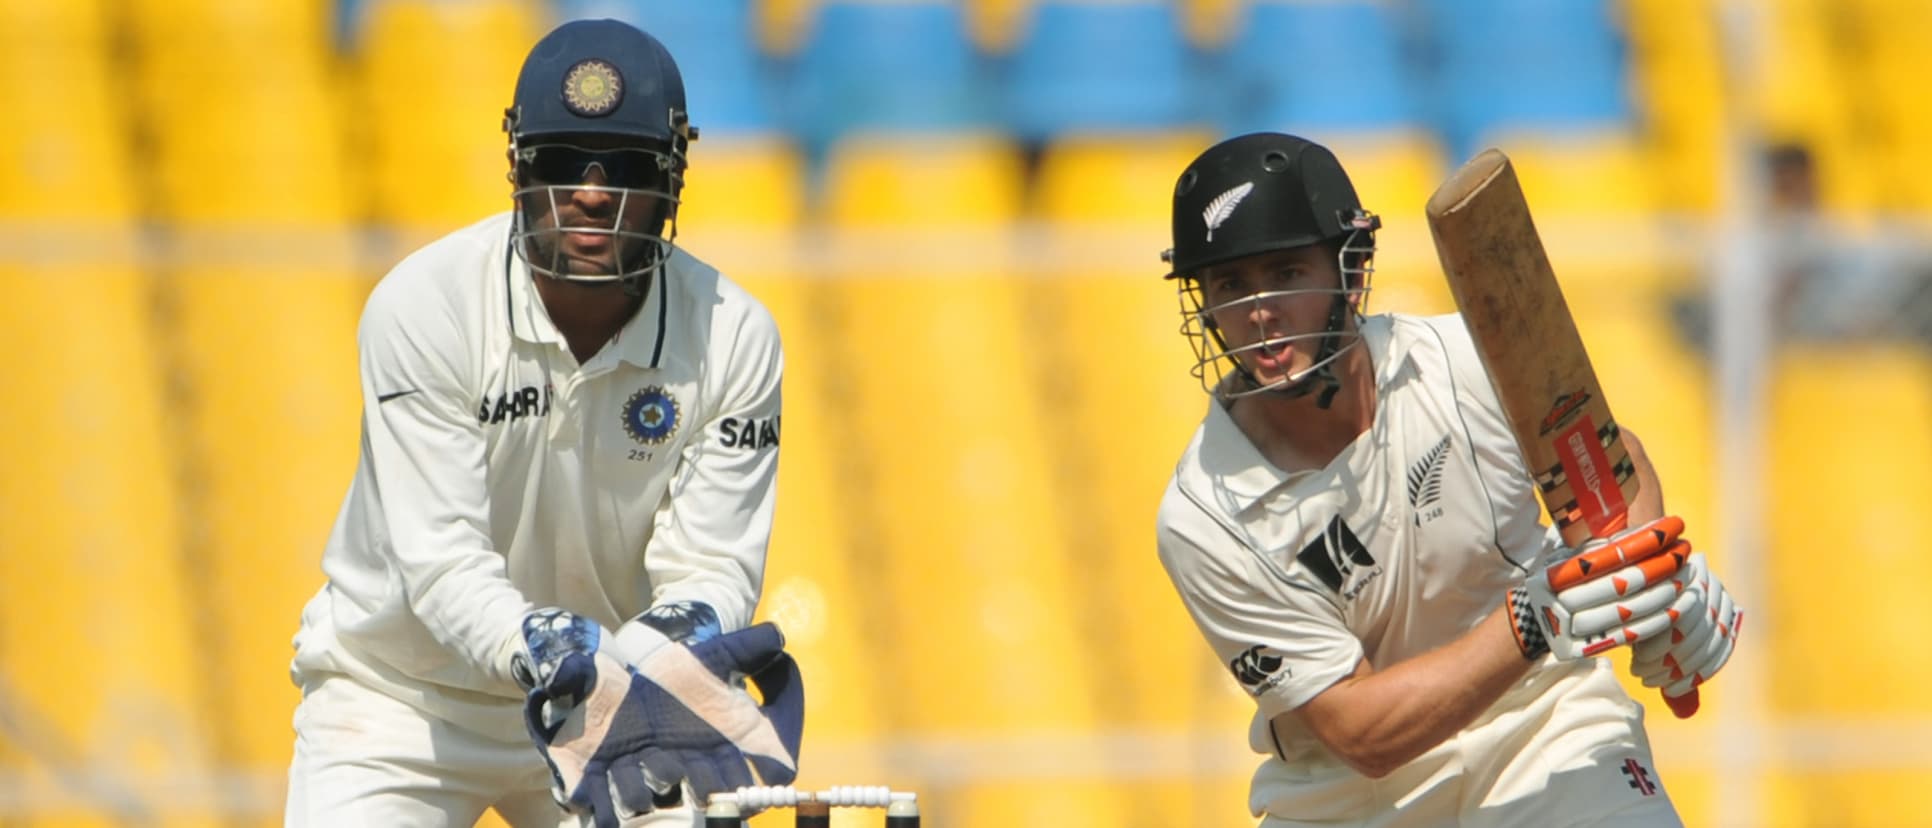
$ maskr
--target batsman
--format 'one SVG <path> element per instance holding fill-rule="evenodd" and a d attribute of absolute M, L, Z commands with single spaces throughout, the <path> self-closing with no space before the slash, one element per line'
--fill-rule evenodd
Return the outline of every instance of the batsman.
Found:
<path fill-rule="evenodd" d="M 1181 173 L 1173 192 L 1171 271 L 1209 405 L 1166 490 L 1156 523 L 1160 560 L 1201 633 L 1257 705 L 1248 741 L 1264 759 L 1253 776 L 1249 806 L 1265 826 L 1681 826 L 1653 760 L 1641 706 L 1623 691 L 1604 652 L 1631 645 L 1633 669 L 1645 684 L 1679 697 L 1716 674 L 1732 653 L 1741 612 L 1665 506 L 1658 477 L 1635 435 L 1622 431 L 1629 467 L 1597 470 L 1636 480 L 1625 530 L 1573 546 L 1543 520 L 1537 485 L 1462 315 L 1364 314 L 1381 219 L 1363 208 L 1340 161 L 1325 147 L 1296 136 L 1264 132 L 1232 138 L 1206 150 Z"/>
<path fill-rule="evenodd" d="M 787 784 L 795 778 L 804 707 L 800 674 L 773 625 L 748 626 L 761 591 L 774 499 L 784 357 L 773 318 L 753 296 L 673 242 L 693 127 L 677 65 L 662 42 L 620 21 L 570 21 L 539 40 L 523 63 L 506 118 L 511 209 L 432 242 L 400 263 L 372 290 L 358 332 L 363 403 L 361 460 L 321 559 L 327 582 L 303 610 L 291 675 L 301 690 L 285 820 L 289 826 L 470 826 L 492 807 L 515 826 L 699 825 L 701 796 L 747 784 Z M 763 698 L 741 687 L 747 675 Z"/>

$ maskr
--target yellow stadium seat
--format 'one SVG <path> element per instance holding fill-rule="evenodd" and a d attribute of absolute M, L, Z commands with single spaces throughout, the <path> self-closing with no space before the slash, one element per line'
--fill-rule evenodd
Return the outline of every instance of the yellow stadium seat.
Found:
<path fill-rule="evenodd" d="M 349 221 L 356 215 L 355 198 L 342 144 L 342 116 L 318 55 L 313 62 L 292 61 L 274 70 L 251 71 L 245 62 L 209 70 L 205 76 L 176 75 L 169 85 L 174 91 L 204 87 L 214 81 L 237 84 L 236 94 L 178 101 L 157 106 L 151 114 L 155 148 L 157 210 L 163 217 L 199 224 L 258 225 L 331 224 Z"/>
<path fill-rule="evenodd" d="M 1883 171 L 1877 182 L 1879 205 L 1893 211 L 1924 214 L 1932 211 L 1932 104 L 1923 93 L 1923 57 L 1932 46 L 1932 16 L 1922 4 L 1887 0 L 1860 0 L 1848 5 L 1859 35 L 1846 49 L 1847 66 L 1865 82 L 1853 88 L 1865 97 L 1864 108 L 1873 122 L 1871 150 L 1876 168 Z"/>
<path fill-rule="evenodd" d="M 1026 27 L 1034 0 L 968 0 L 964 5 L 964 21 L 970 38 L 977 48 L 991 54 L 1007 53 L 1015 46 Z"/>
<path fill-rule="evenodd" d="M 798 223 L 803 215 L 805 200 L 805 170 L 799 152 L 781 135 L 734 135 L 715 138 L 704 136 L 690 147 L 690 164 L 679 210 L 679 233 L 702 232 L 713 226 L 733 227 L 788 228 Z"/>
<path fill-rule="evenodd" d="M 37 0 L 0 0 L 0 41 L 11 50 L 31 43 L 56 44 L 69 47 L 97 48 L 102 47 L 109 17 L 106 0 L 78 0 L 74 2 L 50 3 Z"/>
<path fill-rule="evenodd" d="M 175 417 L 154 358 L 157 347 L 145 276 L 114 262 L 25 263 L 0 261 L 0 342 L 16 360 L 10 382 L 22 393 L 0 432 L 0 451 L 8 460 L 0 475 L 0 660 L 9 729 L 0 743 L 0 774 L 22 783 L 7 822 L 29 826 L 204 825 L 219 818 L 210 801 L 183 795 L 212 771 L 219 686 L 208 683 L 227 644 L 226 630 L 200 623 L 202 609 L 231 597 L 200 583 L 198 551 L 183 548 Z"/>
<path fill-rule="evenodd" d="M 849 443 L 839 446 L 859 476 L 844 496 L 854 503 L 855 574 L 879 602 L 874 670 L 893 678 L 880 714 L 897 738 L 937 740 L 956 750 L 950 779 L 912 779 L 908 784 L 934 797 L 950 825 L 1008 826 L 1017 812 L 1031 821 L 1121 825 L 1127 802 L 1113 795 L 1104 778 L 1078 775 L 1110 758 L 1076 736 L 1095 730 L 1095 699 L 1121 664 L 1112 635 L 1087 627 L 1070 598 L 1093 588 L 1088 573 L 1073 569 L 1093 527 L 1070 525 L 1062 511 L 1067 494 L 1049 463 L 1048 444 L 1059 437 L 1060 419 L 1046 407 L 1032 350 L 1041 336 L 1023 310 L 1037 300 L 1032 280 L 1018 277 L 886 271 L 863 264 L 819 288 L 841 321 L 837 379 Z M 1067 779 L 1041 778 L 1019 746 L 1061 744 L 1056 770 L 1074 769 Z"/>
<path fill-rule="evenodd" d="M 1657 166 L 1654 175 L 1662 208 L 1672 212 L 1708 213 L 1718 206 L 1725 111 L 1723 47 L 1716 14 L 1708 0 L 1692 3 L 1689 11 L 1681 0 L 1626 0 L 1621 4 L 1631 43 L 1631 75 L 1635 89 L 1634 100 Z"/>
<path fill-rule="evenodd" d="M 223 753 L 231 764 L 252 769 L 286 767 L 292 746 L 289 718 L 299 697 L 285 670 L 301 608 L 322 582 L 321 553 L 356 462 L 361 412 L 354 329 L 371 281 L 354 270 L 348 237 L 324 235 L 283 240 L 269 247 L 287 259 L 262 261 L 195 260 L 172 274 L 166 291 L 173 310 L 173 365 L 189 395 L 188 420 L 176 439 L 191 455 L 198 580 L 224 601 L 208 607 L 226 638 L 208 666 L 224 678 Z"/>
<path fill-rule="evenodd" d="M 1647 159 L 1634 135 L 1621 130 L 1593 130 L 1577 132 L 1523 132 L 1495 134 L 1487 143 L 1508 153 L 1533 212 L 1537 217 L 1565 215 L 1590 218 L 1649 214 L 1659 206 Z"/>
<path fill-rule="evenodd" d="M 1180 21 L 1188 41 L 1199 49 L 1210 50 L 1226 44 L 1240 22 L 1244 4 L 1239 0 L 1180 0 Z"/>
<path fill-rule="evenodd" d="M 846 784 L 905 784 L 886 753 L 895 732 L 879 705 L 899 691 L 895 673 L 885 667 L 882 638 L 892 628 L 880 575 L 852 521 L 863 482 L 846 460 L 854 437 L 840 383 L 852 367 L 839 359 L 833 320 L 821 311 L 822 285 L 791 272 L 772 271 L 740 280 L 772 312 L 786 347 L 785 410 L 777 509 L 759 617 L 779 623 L 808 683 L 808 745 L 799 785 L 815 789 Z"/>
<path fill-rule="evenodd" d="M 1756 117 L 1768 142 L 1799 142 L 1811 148 L 1817 159 L 1821 196 L 1826 208 L 1836 211 L 1868 212 L 1873 208 L 1879 170 L 1870 163 L 1870 149 L 1854 115 L 1854 99 L 1845 92 L 1857 87 L 1843 60 L 1829 42 L 1835 11 L 1826 0 L 1777 0 L 1765 3 L 1760 14 L 1762 42 L 1756 53 L 1759 62 L 1753 67 Z"/>
<path fill-rule="evenodd" d="M 512 0 L 454 3 L 431 0 L 381 0 L 370 7 L 358 62 L 357 96 L 374 173 L 371 212 L 378 220 L 423 230 L 448 230 L 510 208 L 506 135 L 502 131 L 503 112 L 513 99 L 516 75 L 526 54 L 540 35 L 536 7 Z"/>
<path fill-rule="evenodd" d="M 103 46 L 75 41 L 51 41 L 14 44 L 0 40 L 0 96 L 12 114 L 7 128 L 0 131 L 0 164 L 9 172 L 0 179 L 0 219 L 68 222 L 131 219 L 135 212 L 136 173 L 125 140 L 129 125 Z"/>
<path fill-rule="evenodd" d="M 162 218 L 198 223 L 268 225 L 341 222 L 351 218 L 355 196 L 344 158 L 341 100 L 333 78 L 333 55 L 326 31 L 328 4 L 316 2 L 245 4 L 222 2 L 159 3 L 143 0 L 127 7 L 134 70 L 126 80 L 151 145 L 154 211 Z"/>
<path fill-rule="evenodd" d="M 892 135 L 858 135 L 837 142 L 827 161 L 825 191 L 827 218 L 844 227 L 876 229 L 924 226 L 997 226 L 1018 217 L 1022 201 L 1022 162 L 1013 146 L 1001 137 L 977 134 Z"/>
<path fill-rule="evenodd" d="M 1766 604 L 1778 612 L 1765 670 L 1773 710 L 1785 716 L 1917 716 L 1932 713 L 1932 661 L 1897 655 L 1916 651 L 1932 632 L 1932 618 L 1925 613 L 1921 585 L 1932 580 L 1932 565 L 1910 520 L 1932 502 L 1932 437 L 1932 361 L 1922 352 L 1900 346 L 1814 346 L 1788 349 L 1775 364 L 1765 433 L 1770 443 L 1764 466 L 1769 498 L 1764 511 L 1769 518 Z M 1845 630 L 1844 607 L 1848 600 L 1858 607 L 1855 633 Z"/>
<path fill-rule="evenodd" d="M 1334 151 L 1346 170 L 1364 207 L 1380 216 L 1384 228 L 1377 233 L 1377 253 L 1371 291 L 1366 306 L 1372 313 L 1385 310 L 1424 314 L 1447 312 L 1454 309 L 1424 217 L 1423 205 L 1449 171 L 1449 162 L 1443 149 L 1431 139 L 1412 132 L 1394 131 L 1310 136 Z"/>
<path fill-rule="evenodd" d="M 1041 219 L 1061 226 L 1123 225 L 1155 233 L 1141 245 L 1154 251 L 1165 247 L 1174 182 L 1194 157 L 1213 143 L 1212 136 L 1194 131 L 1145 135 L 1072 135 L 1049 142 L 1040 158 L 1032 210 Z M 1159 264 L 1148 256 L 1150 268 Z"/>
<path fill-rule="evenodd" d="M 270 3 L 234 2 L 230 0 L 128 0 L 118 4 L 134 38 L 152 48 L 171 48 L 189 50 L 221 43 L 225 40 L 264 39 L 282 43 L 322 44 L 326 41 L 337 4 L 331 0 L 280 0 Z"/>
<path fill-rule="evenodd" d="M 1927 786 L 1924 767 L 1902 764 L 1886 755 L 1890 749 L 1919 735 L 1919 731 L 1892 731 L 1866 726 L 1854 730 L 1865 737 L 1864 743 L 1851 745 L 1849 750 L 1821 751 L 1814 745 L 1795 742 L 1787 755 L 1800 757 L 1798 766 L 1768 775 L 1762 784 L 1765 802 L 1759 809 L 1765 828 L 1810 828 L 1815 825 L 1836 828 L 1896 828 L 1926 825 L 1925 815 L 1932 814 L 1932 786 Z"/>

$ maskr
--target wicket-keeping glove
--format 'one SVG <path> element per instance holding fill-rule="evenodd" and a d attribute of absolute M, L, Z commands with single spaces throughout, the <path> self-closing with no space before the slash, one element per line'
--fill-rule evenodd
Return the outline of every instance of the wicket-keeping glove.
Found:
<path fill-rule="evenodd" d="M 1684 591 L 1673 608 L 1671 633 L 1640 641 L 1633 649 L 1631 671 L 1648 687 L 1660 687 L 1667 696 L 1681 696 L 1713 677 L 1727 662 L 1734 650 L 1741 626 L 1743 613 L 1709 567 L 1703 553 L 1690 556 L 1674 580 Z"/>
<path fill-rule="evenodd" d="M 523 622 L 524 648 L 513 656 L 513 673 L 527 688 L 525 723 L 552 772 L 553 796 L 568 811 L 591 814 L 597 828 L 615 828 L 621 820 L 675 801 L 680 781 L 689 780 L 697 797 L 750 784 L 786 784 L 794 779 L 803 718 L 803 689 L 795 662 L 783 652 L 783 636 L 771 624 L 762 624 L 686 648 L 641 625 L 625 624 L 625 654 L 632 667 L 601 646 L 614 637 L 590 620 L 556 608 L 531 612 Z M 735 671 L 749 675 L 765 697 L 762 705 L 723 679 Z"/>
<path fill-rule="evenodd" d="M 1517 643 L 1526 658 L 1535 659 L 1549 652 L 1564 661 L 1598 655 L 1612 648 L 1657 636 L 1672 626 L 1669 611 L 1679 592 L 1672 579 L 1691 552 L 1689 542 L 1679 539 L 1685 524 L 1675 516 L 1659 519 L 1604 540 L 1593 540 L 1563 555 L 1557 562 L 1530 574 L 1521 586 L 1510 590 L 1505 601 Z"/>

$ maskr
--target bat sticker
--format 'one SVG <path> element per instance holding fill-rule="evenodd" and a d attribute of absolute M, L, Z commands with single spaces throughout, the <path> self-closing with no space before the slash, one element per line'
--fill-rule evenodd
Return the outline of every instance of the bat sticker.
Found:
<path fill-rule="evenodd" d="M 1578 389 L 1560 397 L 1556 400 L 1548 414 L 1542 419 L 1539 434 L 1546 436 L 1552 432 L 1568 424 L 1569 420 L 1592 399 L 1586 390 Z"/>

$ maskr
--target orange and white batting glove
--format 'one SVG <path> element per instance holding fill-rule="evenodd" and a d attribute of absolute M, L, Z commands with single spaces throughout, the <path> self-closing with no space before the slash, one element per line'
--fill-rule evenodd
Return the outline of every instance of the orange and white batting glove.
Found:
<path fill-rule="evenodd" d="M 1559 561 L 1531 574 L 1522 585 L 1509 591 L 1506 604 L 1517 644 L 1527 659 L 1537 659 L 1547 652 L 1564 661 L 1599 655 L 1613 648 L 1656 637 L 1671 628 L 1675 618 L 1669 611 L 1680 590 L 1673 579 L 1692 550 L 1679 536 L 1685 527 L 1681 518 L 1670 516 L 1627 530 L 1607 540 L 1594 540 L 1561 556 Z"/>
<path fill-rule="evenodd" d="M 1682 591 L 1672 608 L 1673 623 L 1668 634 L 1640 641 L 1633 649 L 1631 671 L 1647 687 L 1660 687 L 1667 696 L 1682 696 L 1714 676 L 1727 662 L 1735 648 L 1744 614 L 1710 569 L 1704 555 L 1699 553 L 1690 556 L 1673 580 Z"/>

